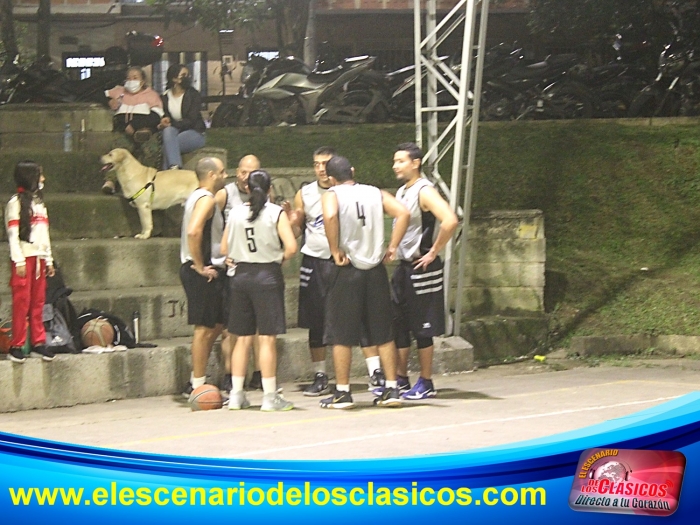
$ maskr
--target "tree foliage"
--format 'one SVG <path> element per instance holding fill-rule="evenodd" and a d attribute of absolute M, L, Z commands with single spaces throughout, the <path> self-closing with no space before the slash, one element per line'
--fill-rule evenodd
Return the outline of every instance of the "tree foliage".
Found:
<path fill-rule="evenodd" d="M 615 34 L 630 30 L 640 37 L 649 40 L 657 49 L 665 43 L 670 35 L 674 9 L 687 14 L 698 10 L 700 1 L 694 0 L 531 0 L 529 23 L 530 28 L 535 35 L 541 38 L 562 41 L 578 41 L 593 47 L 608 45 Z"/>
<path fill-rule="evenodd" d="M 206 29 L 213 31 L 244 29 L 253 32 L 260 29 L 268 22 L 274 23 L 278 48 L 285 55 L 301 55 L 308 17 L 310 0 L 152 0 L 167 20 L 188 23 L 196 22 Z"/>

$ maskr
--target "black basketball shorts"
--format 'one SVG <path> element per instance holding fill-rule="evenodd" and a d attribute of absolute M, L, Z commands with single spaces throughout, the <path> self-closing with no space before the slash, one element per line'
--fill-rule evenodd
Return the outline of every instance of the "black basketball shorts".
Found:
<path fill-rule="evenodd" d="M 411 335 L 415 338 L 430 338 L 444 334 L 445 328 L 443 262 L 437 257 L 425 270 L 415 270 L 412 262 L 402 261 L 395 270 L 392 279 L 392 300 L 394 304 L 394 332 L 398 349 L 410 347 Z"/>
<path fill-rule="evenodd" d="M 229 278 L 229 286 L 228 301 L 229 317 L 227 321 L 228 331 L 232 334 L 240 336 L 254 335 L 257 331 L 260 335 L 276 335 L 286 333 L 284 292 L 285 288 L 284 280 L 280 263 L 237 263 L 235 275 Z"/>
<path fill-rule="evenodd" d="M 187 298 L 188 308 L 188 324 L 212 328 L 224 322 L 223 311 L 223 288 L 225 284 L 225 271 L 221 269 L 217 278 L 210 281 L 192 269 L 192 261 L 188 261 L 180 267 L 180 278 Z"/>
<path fill-rule="evenodd" d="M 304 254 L 300 269 L 300 282 L 298 312 L 298 327 L 309 329 L 309 344 L 311 348 L 317 348 L 323 346 L 323 337 L 326 308 L 326 300 L 330 282 L 334 274 L 335 264 L 333 259 L 321 259 Z"/>
<path fill-rule="evenodd" d="M 360 270 L 350 265 L 341 267 L 335 266 L 327 298 L 324 340 L 328 344 L 371 346 L 385 344 L 393 340 L 392 323 L 393 316 L 388 277 L 383 263 L 369 270 Z"/>

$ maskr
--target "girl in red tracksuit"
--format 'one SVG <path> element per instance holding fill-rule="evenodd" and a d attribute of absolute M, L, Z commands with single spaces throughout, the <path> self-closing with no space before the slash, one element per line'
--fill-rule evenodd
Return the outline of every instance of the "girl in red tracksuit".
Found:
<path fill-rule="evenodd" d="M 12 338 L 9 359 L 14 362 L 23 363 L 26 359 L 21 350 L 26 341 L 26 324 L 28 318 L 30 328 L 32 351 L 40 354 L 43 360 L 50 361 L 54 359 L 54 354 L 45 346 L 46 336 L 42 316 L 46 290 L 46 276 L 54 276 L 53 260 L 50 243 L 48 214 L 42 198 L 42 190 L 45 178 L 41 166 L 34 161 L 21 161 L 16 165 L 14 175 L 18 191 L 8 202 L 5 212 L 5 222 L 10 248 L 11 261 L 12 317 Z"/>

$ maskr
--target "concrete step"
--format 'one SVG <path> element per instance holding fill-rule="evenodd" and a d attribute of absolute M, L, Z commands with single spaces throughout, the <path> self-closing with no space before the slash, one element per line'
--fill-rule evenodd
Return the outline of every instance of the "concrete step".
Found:
<path fill-rule="evenodd" d="M 130 326 L 133 312 L 138 311 L 140 315 L 140 326 L 141 338 L 145 340 L 188 336 L 192 334 L 192 327 L 187 325 L 187 306 L 185 293 L 181 285 L 117 289 L 113 290 L 76 291 L 69 297 L 79 314 L 85 308 L 96 308 L 117 315 Z M 295 327 L 297 323 L 298 295 L 298 279 L 288 279 L 285 286 L 286 323 L 288 327 Z M 0 319 L 11 318 L 11 295 L 3 293 L 0 297 Z"/>
<path fill-rule="evenodd" d="M 55 259 L 61 268 L 66 285 L 77 291 L 93 291 L 131 288 L 179 285 L 180 255 L 180 239 L 157 238 L 146 241 L 126 238 L 108 240 L 96 239 L 77 241 L 58 241 L 51 244 Z M 301 255 L 297 254 L 294 258 L 282 265 L 284 275 L 288 278 L 298 278 Z M 9 265 L 0 265 L 0 282 L 9 282 L 10 274 Z M 10 259 L 9 248 L 6 243 L 0 246 L 0 259 Z"/>
<path fill-rule="evenodd" d="M 0 358 L 0 412 L 59 407 L 102 402 L 111 400 L 180 394 L 189 377 L 191 367 L 190 340 L 185 338 L 156 341 L 158 348 L 138 348 L 125 351 L 95 355 L 87 354 L 61 354 L 51 363 L 32 356 L 23 364 L 13 363 L 5 358 Z M 310 381 L 313 375 L 307 344 L 307 330 L 293 329 L 278 338 L 278 366 L 277 377 L 279 382 Z M 473 353 L 469 347 L 455 345 L 446 340 L 440 340 L 436 346 L 434 370 L 436 374 L 471 370 L 473 366 Z M 216 345 L 210 359 L 207 376 L 210 384 L 221 384 L 223 364 L 220 348 Z M 352 376 L 357 378 L 363 389 L 367 371 L 360 349 L 354 348 Z M 332 356 L 328 351 L 327 363 L 329 374 L 333 377 Z"/>

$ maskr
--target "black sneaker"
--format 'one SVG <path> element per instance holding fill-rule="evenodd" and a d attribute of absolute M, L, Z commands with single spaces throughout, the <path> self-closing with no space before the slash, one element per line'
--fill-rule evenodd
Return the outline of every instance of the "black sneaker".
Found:
<path fill-rule="evenodd" d="M 185 399 L 189 399 L 193 391 L 192 383 L 188 381 L 187 385 L 186 386 L 183 390 L 182 395 Z"/>
<path fill-rule="evenodd" d="M 262 390 L 262 382 L 261 371 L 254 371 L 248 384 L 247 389 L 250 390 Z"/>
<path fill-rule="evenodd" d="M 410 381 L 408 376 L 405 376 L 397 375 L 397 386 L 399 390 L 400 393 L 406 392 L 410 390 L 411 388 Z"/>
<path fill-rule="evenodd" d="M 355 404 L 351 395 L 350 392 L 342 391 L 335 391 L 333 395 L 320 401 L 320 407 L 327 409 L 351 409 L 355 407 Z"/>
<path fill-rule="evenodd" d="M 379 387 L 385 387 L 385 377 L 383 371 L 380 369 L 376 369 L 370 377 L 368 383 L 368 391 L 371 391 Z"/>
<path fill-rule="evenodd" d="M 32 352 L 36 353 L 41 355 L 42 360 L 47 361 L 53 361 L 56 355 L 48 348 L 44 345 L 39 345 L 32 348 Z"/>
<path fill-rule="evenodd" d="M 385 407 L 396 408 L 401 406 L 401 401 L 399 392 L 399 388 L 385 388 L 379 397 L 378 396 L 374 401 L 375 406 Z"/>
<path fill-rule="evenodd" d="M 312 397 L 316 397 L 320 395 L 327 394 L 331 391 L 328 382 L 328 376 L 324 373 L 318 371 L 315 375 L 314 382 L 306 388 L 304 389 L 303 394 L 305 396 Z"/>
<path fill-rule="evenodd" d="M 9 350 L 8 355 L 9 360 L 16 363 L 23 363 L 26 361 L 26 357 L 23 352 L 21 348 L 14 347 Z"/>

